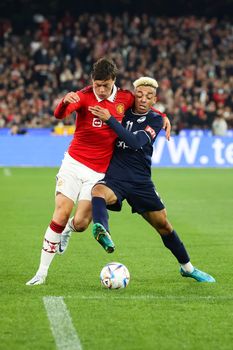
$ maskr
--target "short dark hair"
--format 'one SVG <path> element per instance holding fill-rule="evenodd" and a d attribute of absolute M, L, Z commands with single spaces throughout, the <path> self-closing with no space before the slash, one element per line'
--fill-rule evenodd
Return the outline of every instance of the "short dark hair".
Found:
<path fill-rule="evenodd" d="M 94 62 L 92 73 L 91 71 L 91 76 L 93 80 L 108 80 L 110 79 L 115 80 L 117 73 L 117 68 L 115 64 L 111 59 L 105 58 L 100 58 L 95 64 Z"/>

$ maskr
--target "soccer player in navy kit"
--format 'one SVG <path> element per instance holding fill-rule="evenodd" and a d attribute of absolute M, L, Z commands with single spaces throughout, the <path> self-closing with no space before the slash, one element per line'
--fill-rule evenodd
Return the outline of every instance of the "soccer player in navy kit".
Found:
<path fill-rule="evenodd" d="M 134 108 L 127 111 L 122 123 L 122 125 L 110 115 L 109 111 L 98 106 L 88 108 L 92 113 L 103 121 L 117 133 L 118 139 L 112 159 L 104 178 L 95 185 L 92 190 L 92 198 L 93 234 L 95 238 L 109 254 L 116 249 L 109 233 L 108 218 L 107 209 L 121 211 L 122 201 L 126 199 L 134 212 L 139 214 L 153 226 L 160 235 L 165 247 L 167 247 L 177 259 L 180 265 L 180 272 L 183 277 L 189 277 L 193 278 L 199 282 L 215 282 L 214 278 L 206 273 L 195 268 L 191 263 L 187 252 L 177 233 L 167 219 L 166 210 L 155 188 L 151 179 L 151 158 L 153 151 L 153 144 L 163 125 L 162 117 L 152 107 L 156 100 L 156 90 L 158 85 L 156 80 L 146 77 L 142 77 L 134 82 L 135 92 L 135 103 Z"/>

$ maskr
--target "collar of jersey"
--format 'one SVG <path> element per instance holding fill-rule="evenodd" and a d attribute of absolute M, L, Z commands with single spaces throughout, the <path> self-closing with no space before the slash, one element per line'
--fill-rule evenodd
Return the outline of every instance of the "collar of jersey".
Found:
<path fill-rule="evenodd" d="M 114 102 L 116 96 L 117 90 L 117 88 L 115 84 L 114 83 L 112 94 L 105 100 L 111 101 L 109 102 Z M 100 99 L 96 94 L 94 90 L 93 88 L 93 90 L 94 94 L 98 102 L 104 101 L 102 100 L 104 99 Z"/>
<path fill-rule="evenodd" d="M 146 113 L 142 114 L 136 113 L 132 110 L 134 109 L 131 109 L 132 114 L 139 116 L 145 116 L 150 112 L 150 108 Z"/>

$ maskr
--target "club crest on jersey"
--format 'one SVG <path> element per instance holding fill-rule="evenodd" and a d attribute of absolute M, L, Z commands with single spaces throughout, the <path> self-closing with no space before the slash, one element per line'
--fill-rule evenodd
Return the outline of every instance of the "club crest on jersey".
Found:
<path fill-rule="evenodd" d="M 98 118 L 93 118 L 92 125 L 94 127 L 101 127 L 103 124 L 103 122 Z"/>
<path fill-rule="evenodd" d="M 124 104 L 121 103 L 116 105 L 116 109 L 117 113 L 122 114 L 124 114 L 125 108 L 124 109 Z"/>
<path fill-rule="evenodd" d="M 145 121 L 146 120 L 146 116 L 143 116 L 138 119 L 137 120 L 138 123 L 141 123 Z"/>
<path fill-rule="evenodd" d="M 149 125 L 145 128 L 145 132 L 146 130 L 151 136 L 153 139 L 156 135 L 156 131 L 155 133 L 154 129 L 152 129 Z"/>

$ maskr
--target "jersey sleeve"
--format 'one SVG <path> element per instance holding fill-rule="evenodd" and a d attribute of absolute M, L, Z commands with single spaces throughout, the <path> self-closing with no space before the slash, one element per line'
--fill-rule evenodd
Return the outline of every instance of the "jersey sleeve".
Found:
<path fill-rule="evenodd" d="M 148 137 L 147 133 L 142 130 L 138 131 L 135 133 L 133 133 L 124 128 L 114 117 L 110 117 L 110 119 L 105 123 L 114 130 L 120 139 L 126 143 L 126 145 L 135 150 L 139 149 L 140 148 L 149 142 L 150 142 L 150 138 Z"/>
<path fill-rule="evenodd" d="M 80 99 L 77 103 L 64 104 L 64 97 L 61 101 L 57 106 L 54 112 L 54 116 L 58 119 L 63 119 L 70 115 L 73 112 L 80 109 L 83 103 L 83 93 L 79 91 L 76 92 Z"/>
<path fill-rule="evenodd" d="M 147 123 L 147 124 L 144 129 L 145 133 L 147 134 L 150 139 L 150 142 L 153 144 L 156 138 L 163 126 L 163 116 L 162 118 L 161 114 L 157 114 L 157 116 L 154 112 L 153 115 L 148 118 Z"/>

